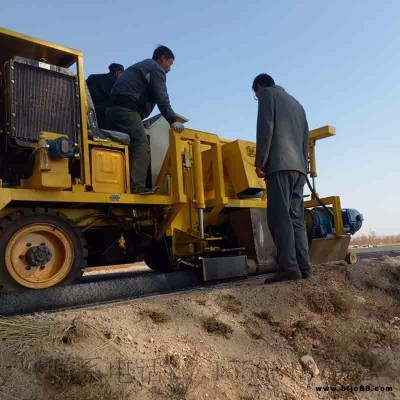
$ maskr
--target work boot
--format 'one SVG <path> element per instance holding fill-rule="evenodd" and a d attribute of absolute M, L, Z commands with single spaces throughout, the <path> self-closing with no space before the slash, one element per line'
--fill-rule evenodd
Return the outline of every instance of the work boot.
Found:
<path fill-rule="evenodd" d="M 133 189 L 132 193 L 134 194 L 145 195 L 154 194 L 154 190 L 146 187 L 142 187 L 144 188 L 139 188 Z"/>
<path fill-rule="evenodd" d="M 280 271 L 267 274 L 267 278 L 264 280 L 264 284 L 269 284 L 277 282 L 292 280 L 297 280 L 302 278 L 302 274 L 298 271 L 294 270 L 296 271 Z"/>
<path fill-rule="evenodd" d="M 313 275 L 313 271 L 311 266 L 306 266 L 308 267 L 300 267 L 301 274 L 303 279 L 306 279 L 312 276 Z"/>

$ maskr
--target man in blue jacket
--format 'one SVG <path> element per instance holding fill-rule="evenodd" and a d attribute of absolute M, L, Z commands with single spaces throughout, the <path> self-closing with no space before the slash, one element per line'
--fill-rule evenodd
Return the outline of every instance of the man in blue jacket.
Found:
<path fill-rule="evenodd" d="M 260 74 L 254 80 L 252 88 L 258 100 L 257 138 L 255 167 L 257 175 L 266 179 L 267 193 L 267 211 L 268 225 L 277 250 L 277 260 L 280 268 L 279 272 L 268 276 L 264 283 L 271 283 L 283 280 L 294 280 L 311 276 L 312 270 L 308 253 L 308 242 L 304 222 L 303 190 L 306 179 L 308 159 L 309 131 L 305 112 L 301 104 L 281 87 L 276 85 L 273 79 L 268 74 Z"/>
<path fill-rule="evenodd" d="M 165 46 L 160 46 L 154 51 L 152 59 L 147 59 L 128 67 L 115 83 L 111 92 L 111 99 L 113 106 L 105 110 L 110 129 L 127 133 L 131 141 L 129 146 L 130 158 L 131 182 L 132 193 L 139 194 L 151 194 L 155 192 L 151 189 L 146 187 L 146 178 L 150 160 L 150 147 L 142 121 L 150 115 L 156 104 L 164 117 L 175 131 L 181 133 L 184 129 L 183 124 L 177 121 L 174 111 L 171 107 L 166 85 L 166 75 L 170 70 L 175 58 L 173 52 Z"/>

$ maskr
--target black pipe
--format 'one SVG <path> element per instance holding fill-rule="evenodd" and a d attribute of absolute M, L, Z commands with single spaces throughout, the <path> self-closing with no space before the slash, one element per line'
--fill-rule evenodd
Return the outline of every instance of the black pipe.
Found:
<path fill-rule="evenodd" d="M 312 193 L 317 200 L 318 202 L 324 209 L 329 215 L 333 217 L 334 216 L 333 212 L 329 209 L 327 207 L 319 197 L 316 192 L 314 188 L 312 186 L 309 180 L 307 175 L 305 175 L 306 177 L 306 181 L 309 188 Z"/>

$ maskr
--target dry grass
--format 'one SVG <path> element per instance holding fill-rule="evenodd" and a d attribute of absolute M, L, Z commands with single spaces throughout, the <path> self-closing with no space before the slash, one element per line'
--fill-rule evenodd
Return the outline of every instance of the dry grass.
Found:
<path fill-rule="evenodd" d="M 273 317 L 270 311 L 267 310 L 267 311 L 254 312 L 254 314 L 257 318 L 268 321 L 269 323 L 273 318 Z"/>
<path fill-rule="evenodd" d="M 366 379 L 371 376 L 385 376 L 393 379 L 397 379 L 400 368 L 400 363 L 397 356 L 399 350 L 400 340 L 400 332 L 381 325 L 368 323 L 356 326 L 348 327 L 341 326 L 334 334 L 328 335 L 324 341 L 324 353 L 320 355 L 326 359 L 330 364 L 339 366 L 342 376 L 340 383 L 345 382 L 359 382 Z"/>
<path fill-rule="evenodd" d="M 63 344 L 72 345 L 76 342 L 82 339 L 89 337 L 94 333 L 99 337 L 99 332 L 92 327 L 87 324 L 83 323 L 81 320 L 73 319 L 70 324 L 63 333 L 62 340 Z"/>
<path fill-rule="evenodd" d="M 126 397 L 122 390 L 111 386 L 111 382 L 105 374 L 88 360 L 63 354 L 60 352 L 68 352 L 67 348 L 86 338 L 96 339 L 104 341 L 102 333 L 95 327 L 79 319 L 68 320 L 64 319 L 57 319 L 47 316 L 32 316 L 27 317 L 0 318 L 0 334 L 9 351 L 13 356 L 17 366 L 23 370 L 32 372 L 48 389 L 52 399 L 57 400 L 76 400 L 84 398 L 86 400 L 100 400 L 125 399 Z"/>
<path fill-rule="evenodd" d="M 383 325 L 374 324 L 370 324 L 363 329 L 359 333 L 356 338 L 358 345 L 362 348 L 367 348 L 374 347 L 378 346 L 384 348 L 393 348 L 400 345 L 400 333 L 399 331 Z"/>
<path fill-rule="evenodd" d="M 214 316 L 206 318 L 203 322 L 203 326 L 206 331 L 210 333 L 222 336 L 229 337 L 229 333 L 230 334 L 234 333 L 232 327 L 220 321 Z"/>
<path fill-rule="evenodd" d="M 386 276 L 392 284 L 396 284 L 400 283 L 400 267 L 396 265 L 385 265 L 382 269 L 382 274 Z"/>
<path fill-rule="evenodd" d="M 158 324 L 160 324 L 168 322 L 171 320 L 171 317 L 165 313 L 160 311 L 152 310 L 144 310 L 139 313 L 143 318 L 147 317 L 151 319 L 153 323 Z"/>
<path fill-rule="evenodd" d="M 339 361 L 342 365 L 344 370 L 350 369 L 354 367 L 354 363 L 369 368 L 379 369 L 380 362 L 374 352 L 379 349 L 378 355 L 385 351 L 392 353 L 397 352 L 400 345 L 400 333 L 399 331 L 383 325 L 374 323 L 368 323 L 355 326 L 351 328 L 343 326 L 339 327 L 335 334 L 325 339 L 325 348 L 329 356 Z"/>
<path fill-rule="evenodd" d="M 0 318 L 0 337 L 11 347 L 15 349 L 20 349 L 24 347 L 31 346 L 37 348 L 41 348 L 44 344 L 49 345 L 58 343 L 62 343 L 70 345 L 79 340 L 87 337 L 91 335 L 101 336 L 100 332 L 92 326 L 90 326 L 81 320 L 77 319 L 69 320 L 54 320 L 50 318 L 26 317 L 14 317 L 10 318 Z"/>
<path fill-rule="evenodd" d="M 354 301 L 349 293 L 343 292 L 332 291 L 331 294 L 331 300 L 335 313 L 343 314 L 347 315 L 350 314 L 354 307 Z"/>
<path fill-rule="evenodd" d="M 306 304 L 310 310 L 319 314 L 330 313 L 334 313 L 334 307 L 332 303 L 330 293 L 321 289 L 317 289 L 306 293 L 305 296 L 306 300 Z"/>
<path fill-rule="evenodd" d="M 358 353 L 357 356 L 358 361 L 369 369 L 374 372 L 380 372 L 386 365 L 385 361 L 384 361 L 380 355 L 367 349 L 364 349 Z"/>
<path fill-rule="evenodd" d="M 269 310 L 262 310 L 264 311 L 254 312 L 253 315 L 255 316 L 259 319 L 267 321 L 270 325 L 274 326 L 278 326 L 279 324 L 279 322 L 277 321 Z"/>
<path fill-rule="evenodd" d="M 250 318 L 246 318 L 245 320 L 241 322 L 244 328 L 247 335 L 251 338 L 256 340 L 263 339 L 264 339 L 260 325 L 257 321 Z"/>
<path fill-rule="evenodd" d="M 93 365 L 90 361 L 82 359 L 78 357 L 55 355 L 45 355 L 37 359 L 33 365 L 33 372 L 39 377 L 43 379 L 59 390 L 64 390 L 67 386 L 74 385 L 83 386 L 86 384 L 92 384 L 101 381 L 104 377 L 103 373 Z"/>
<path fill-rule="evenodd" d="M 223 309 L 228 312 L 235 314 L 240 314 L 242 311 L 242 304 L 240 300 L 236 297 L 230 294 L 226 294 L 224 295 L 220 295 L 217 300 L 217 304 Z"/>
<path fill-rule="evenodd" d="M 319 340 L 324 334 L 318 326 L 311 321 L 307 319 L 302 319 L 291 323 L 287 321 L 281 321 L 278 325 L 277 332 L 284 337 L 287 341 L 299 355 L 308 354 L 313 351 L 313 346 L 319 346 L 320 342 Z"/>
<path fill-rule="evenodd" d="M 196 382 L 196 375 L 188 371 L 186 374 L 180 377 L 177 377 L 169 384 L 170 394 L 169 398 L 175 399 L 179 400 L 188 398 L 188 397 L 195 389 L 199 384 L 199 382 Z"/>
<path fill-rule="evenodd" d="M 319 314 L 325 314 L 330 313 L 347 315 L 350 314 L 354 306 L 354 302 L 351 295 L 348 293 L 341 292 L 334 290 L 327 290 L 317 289 L 305 293 L 306 304 L 310 310 Z"/>
<path fill-rule="evenodd" d="M 321 334 L 321 332 L 319 328 L 313 324 L 310 320 L 304 319 L 300 320 L 299 320 L 293 324 L 294 331 L 299 334 L 303 334 L 302 335 L 313 339 L 317 339 Z"/>
<path fill-rule="evenodd" d="M 397 301 L 400 297 L 400 266 L 397 259 L 392 259 L 388 258 L 381 260 L 376 260 L 373 270 L 368 269 L 364 266 L 350 273 L 350 279 L 355 286 L 368 289 L 372 294 L 382 297 L 374 290 L 377 289 L 391 296 Z"/>
<path fill-rule="evenodd" d="M 175 368 L 181 369 L 184 365 L 184 363 L 181 356 L 177 353 L 170 352 L 166 354 L 165 362 Z"/>
<path fill-rule="evenodd" d="M 398 379 L 400 363 L 396 354 L 394 354 L 391 352 L 383 352 L 375 350 L 363 349 L 356 356 L 359 363 L 370 370 L 373 373 L 379 376 L 386 376 L 393 380 Z"/>
<path fill-rule="evenodd" d="M 365 234 L 355 236 L 357 237 L 352 237 L 351 241 L 351 245 L 360 245 L 360 246 L 372 244 L 388 245 L 393 244 L 399 244 L 400 242 L 400 235 L 396 235 L 380 236 L 376 235 L 376 233 L 372 231 L 369 235 Z"/>
<path fill-rule="evenodd" d="M 96 367 L 95 363 L 77 357 L 48 355 L 40 358 L 34 363 L 33 370 L 38 378 L 45 382 L 48 386 L 55 390 L 59 395 L 54 395 L 54 399 L 76 400 L 80 399 L 91 400 L 103 400 L 126 399 L 127 395 L 121 386 L 113 385 L 109 377 Z"/>
<path fill-rule="evenodd" d="M 173 399 L 186 399 L 201 383 L 203 378 L 197 351 L 194 355 L 191 355 L 178 360 L 176 357 L 168 358 L 166 360 L 170 367 L 169 371 L 171 380 L 168 385 L 169 392 L 168 394 L 168 398 Z"/>

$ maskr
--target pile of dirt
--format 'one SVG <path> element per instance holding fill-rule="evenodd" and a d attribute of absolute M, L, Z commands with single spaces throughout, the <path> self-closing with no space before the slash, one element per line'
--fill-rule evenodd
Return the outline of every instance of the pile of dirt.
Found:
<path fill-rule="evenodd" d="M 66 399 L 111 399 L 237 399 L 241 400 L 274 399 L 395 399 L 400 397 L 400 257 L 360 261 L 354 266 L 338 263 L 317 266 L 315 276 L 309 279 L 266 286 L 250 281 L 232 288 L 212 289 L 127 302 L 118 305 L 0 320 L 0 399 Z M 379 391 L 350 392 L 350 387 L 359 387 L 379 388 Z M 323 390 L 329 387 L 341 390 Z"/>

